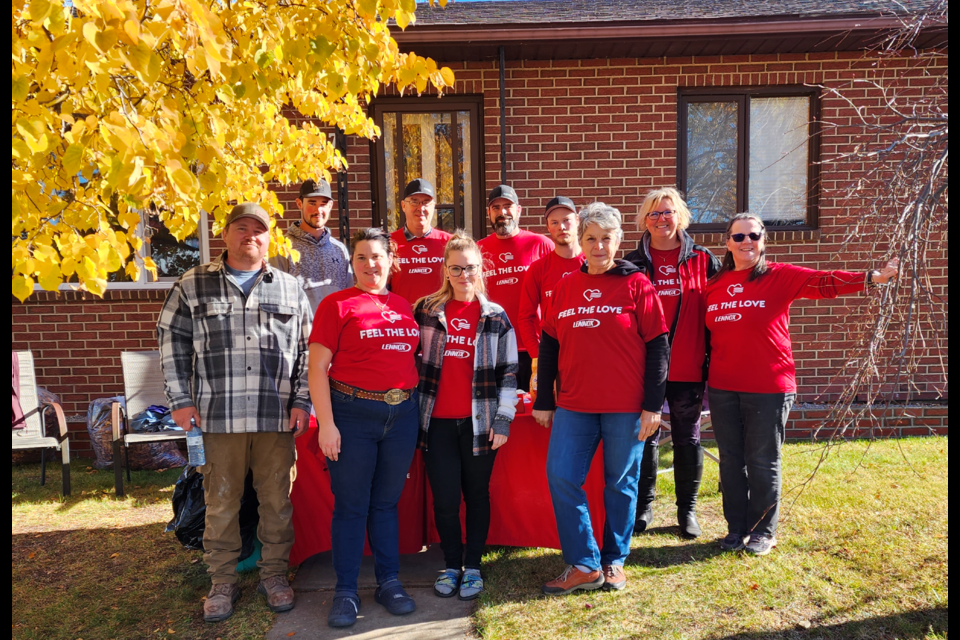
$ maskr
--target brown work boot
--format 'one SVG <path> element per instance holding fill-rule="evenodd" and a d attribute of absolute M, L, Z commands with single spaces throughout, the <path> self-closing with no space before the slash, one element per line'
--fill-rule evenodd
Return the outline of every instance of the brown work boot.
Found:
<path fill-rule="evenodd" d="M 622 565 L 603 565 L 602 570 L 604 577 L 604 589 L 609 590 L 620 590 L 624 588 L 626 584 L 626 577 Z"/>
<path fill-rule="evenodd" d="M 289 611 L 294 607 L 294 593 L 285 575 L 275 575 L 260 581 L 258 588 L 258 592 L 266 596 L 267 604 L 271 611 L 278 613 Z"/>
<path fill-rule="evenodd" d="M 204 620 L 207 622 L 219 622 L 228 619 L 234 612 L 233 605 L 239 598 L 241 593 L 239 588 L 236 584 L 221 583 L 213 585 L 204 603 Z"/>
<path fill-rule="evenodd" d="M 555 579 L 544 584 L 542 588 L 543 593 L 549 595 L 565 595 L 579 589 L 584 590 L 594 590 L 603 586 L 604 582 L 604 577 L 600 570 L 595 570 L 588 573 L 584 573 L 572 565 L 568 565 L 562 574 Z"/>

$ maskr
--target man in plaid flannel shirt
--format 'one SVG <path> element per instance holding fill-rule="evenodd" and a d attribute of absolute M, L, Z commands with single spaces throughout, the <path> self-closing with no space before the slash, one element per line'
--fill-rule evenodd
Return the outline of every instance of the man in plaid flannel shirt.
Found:
<path fill-rule="evenodd" d="M 215 622 L 229 618 L 240 594 L 236 572 L 241 546 L 238 512 L 248 470 L 252 471 L 260 512 L 258 536 L 263 546 L 259 565 L 261 580 L 258 590 L 266 596 L 269 608 L 277 613 L 294 608 L 293 592 L 287 581 L 288 558 L 293 544 L 292 506 L 289 497 L 294 456 L 294 438 L 307 430 L 311 408 L 307 378 L 308 339 L 312 323 L 312 306 L 295 278 L 268 265 L 265 260 L 270 242 L 270 218 L 266 211 L 254 203 L 238 204 L 227 217 L 223 235 L 227 250 L 215 261 L 187 271 L 170 290 L 160 314 L 157 329 L 167 399 L 175 422 L 186 430 L 199 427 L 204 433 L 206 464 L 201 467 L 206 508 L 204 539 L 205 558 L 213 586 L 204 604 L 204 620 Z"/>

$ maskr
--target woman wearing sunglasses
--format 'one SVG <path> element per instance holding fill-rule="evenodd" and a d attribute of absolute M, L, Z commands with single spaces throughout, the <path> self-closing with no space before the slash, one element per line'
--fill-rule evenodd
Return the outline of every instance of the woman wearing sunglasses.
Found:
<path fill-rule="evenodd" d="M 781 450 L 787 418 L 796 395 L 795 369 L 789 331 L 789 309 L 795 299 L 822 299 L 862 291 L 866 285 L 885 285 L 898 274 L 898 260 L 890 260 L 882 270 L 859 273 L 840 271 L 818 271 L 785 263 L 768 263 L 765 259 L 765 226 L 759 217 L 745 213 L 734 215 L 725 231 L 727 251 L 720 270 L 706 286 L 706 325 L 711 334 L 711 353 L 708 382 L 708 396 L 719 453 L 724 515 L 729 531 L 719 544 L 726 551 L 743 550 L 756 555 L 768 554 L 775 545 L 781 483 Z"/>
<path fill-rule="evenodd" d="M 518 358 L 515 333 L 503 308 L 485 297 L 481 253 L 474 240 L 460 230 L 445 245 L 443 283 L 437 292 L 419 300 L 413 312 L 421 333 L 422 362 L 420 368 L 420 422 L 419 445 L 424 451 L 426 468 L 434 499 L 434 515 L 446 566 L 433 587 L 437 596 L 473 600 L 484 590 L 480 562 L 486 543 L 491 515 L 489 485 L 497 450 L 508 440 L 510 423 L 515 416 Z M 466 543 L 464 547 L 460 517 L 461 495 L 466 506 Z"/>
<path fill-rule="evenodd" d="M 670 361 L 666 392 L 674 450 L 674 474 L 678 524 L 682 538 L 696 538 L 702 533 L 694 512 L 703 468 L 703 454 L 700 442 L 700 422 L 705 382 L 705 366 L 708 347 L 708 338 L 703 319 L 705 311 L 703 291 L 709 278 L 718 272 L 721 262 L 707 249 L 696 244 L 685 230 L 690 224 L 690 212 L 676 188 L 669 187 L 649 191 L 641 206 L 637 225 L 644 231 L 639 248 L 624 258 L 638 266 L 653 284 L 663 309 L 665 322 L 670 329 Z M 641 463 L 635 531 L 642 532 L 652 525 L 658 461 L 658 444 L 661 431 L 659 427 L 646 442 Z"/>

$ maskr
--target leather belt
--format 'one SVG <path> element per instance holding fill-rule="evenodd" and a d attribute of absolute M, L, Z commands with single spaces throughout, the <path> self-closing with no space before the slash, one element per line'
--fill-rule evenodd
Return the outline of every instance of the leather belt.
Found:
<path fill-rule="evenodd" d="M 329 380 L 331 388 L 335 389 L 350 396 L 369 400 L 382 401 L 389 405 L 397 405 L 409 399 L 413 390 L 391 389 L 384 392 L 373 392 L 351 386 L 330 378 Z"/>

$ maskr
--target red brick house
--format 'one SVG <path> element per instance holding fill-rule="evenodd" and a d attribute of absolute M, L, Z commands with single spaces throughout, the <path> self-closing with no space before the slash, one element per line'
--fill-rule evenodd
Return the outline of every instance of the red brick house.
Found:
<path fill-rule="evenodd" d="M 922 4 L 887 1 L 769 0 L 765 2 L 534 0 L 449 4 L 445 10 L 419 5 L 416 25 L 394 35 L 402 49 L 429 56 L 456 71 L 456 89 L 440 98 L 383 92 L 369 106 L 384 135 L 377 142 L 341 138 L 351 167 L 340 179 L 341 230 L 377 224 L 397 228 L 397 189 L 414 176 L 424 175 L 436 185 L 441 225 L 467 227 L 477 238 L 489 233 L 484 210 L 486 192 L 502 180 L 515 187 L 524 206 L 523 227 L 542 232 L 541 207 L 556 193 L 582 204 L 598 199 L 619 208 L 629 222 L 625 250 L 636 246 L 635 214 L 647 189 L 674 184 L 686 193 L 696 219 L 691 231 L 697 241 L 723 254 L 720 232 L 724 215 L 749 210 L 769 221 L 771 257 L 816 268 L 864 269 L 875 264 L 873 246 L 840 248 L 844 232 L 858 212 L 845 209 L 841 192 L 855 176 L 854 167 L 829 161 L 853 146 L 852 107 L 817 87 L 838 86 L 853 78 L 884 78 L 919 96 L 946 72 L 946 56 L 882 58 L 870 50 L 901 21 L 894 13 L 919 10 Z M 83 418 L 90 399 L 121 394 L 120 351 L 155 349 L 155 321 L 169 282 L 188 264 L 217 255 L 222 247 L 204 228 L 196 239 L 179 248 L 159 228 L 151 246 L 167 280 L 156 283 L 113 283 L 103 299 L 74 292 L 38 292 L 25 303 L 13 302 L 13 348 L 34 350 L 41 384 L 61 396 L 73 429 L 83 432 Z M 795 303 L 792 324 L 800 403 L 826 403 L 836 397 L 839 386 L 830 381 L 844 360 L 844 344 L 836 322 L 855 309 L 858 299 Z M 903 434 L 946 433 L 946 402 L 927 381 L 944 376 L 943 365 L 932 361 L 920 373 L 916 407 L 897 426 Z M 805 437 L 825 411 L 800 405 L 794 412 L 789 437 Z M 946 26 L 921 31 L 916 43 L 923 51 L 946 46 Z M 931 263 L 932 286 L 946 294 L 946 250 Z M 874 89 L 849 90 L 857 107 L 878 108 L 882 99 Z M 296 185 L 280 190 L 294 219 Z"/>

